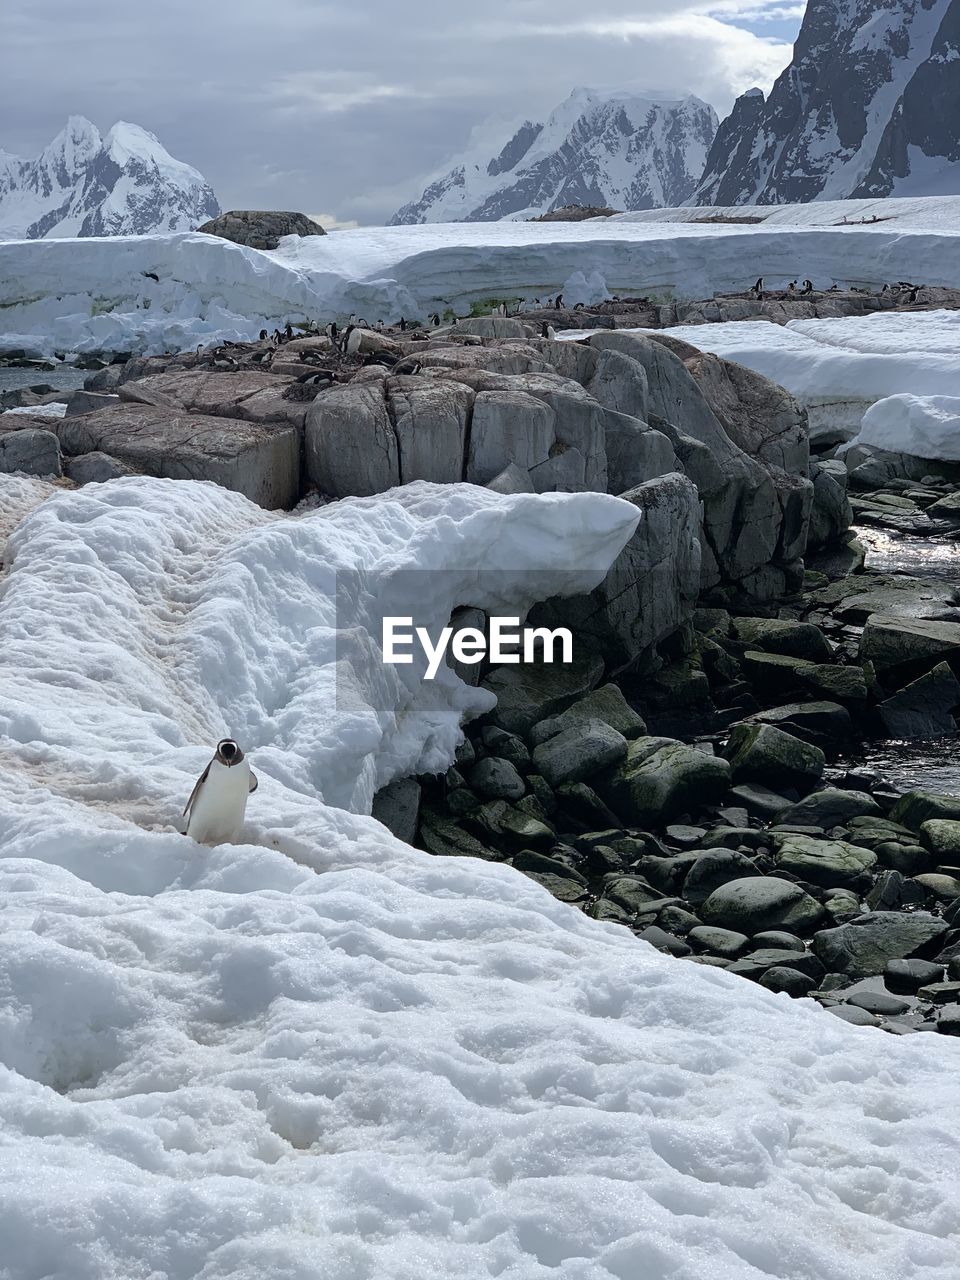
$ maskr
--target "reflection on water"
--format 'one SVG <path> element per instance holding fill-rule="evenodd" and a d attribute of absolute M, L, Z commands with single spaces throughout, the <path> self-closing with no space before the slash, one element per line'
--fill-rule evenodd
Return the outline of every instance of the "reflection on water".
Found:
<path fill-rule="evenodd" d="M 866 568 L 879 572 L 888 573 L 897 571 L 920 577 L 945 579 L 960 586 L 960 538 L 927 538 L 911 535 L 906 537 L 885 529 L 861 527 L 855 527 L 854 531 L 861 542 L 867 549 Z"/>
<path fill-rule="evenodd" d="M 14 389 L 44 384 L 52 387 L 56 390 L 71 390 L 81 387 L 88 373 L 69 365 L 62 365 L 52 370 L 41 370 L 19 367 L 0 367 L 0 393 Z"/>
<path fill-rule="evenodd" d="M 861 744 L 856 753 L 842 759 L 837 763 L 876 770 L 897 787 L 903 790 L 921 789 L 946 794 L 960 796 L 960 734 L 945 738 L 917 740 L 875 740 Z"/>

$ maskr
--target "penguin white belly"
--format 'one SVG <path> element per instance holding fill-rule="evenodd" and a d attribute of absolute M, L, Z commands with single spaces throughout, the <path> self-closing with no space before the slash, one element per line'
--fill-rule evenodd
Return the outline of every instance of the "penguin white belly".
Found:
<path fill-rule="evenodd" d="M 250 767 L 245 759 L 230 768 L 215 760 L 211 762 L 207 775 L 200 787 L 191 808 L 186 834 L 201 844 L 216 844 L 233 840 L 242 826 L 250 787 Z"/>

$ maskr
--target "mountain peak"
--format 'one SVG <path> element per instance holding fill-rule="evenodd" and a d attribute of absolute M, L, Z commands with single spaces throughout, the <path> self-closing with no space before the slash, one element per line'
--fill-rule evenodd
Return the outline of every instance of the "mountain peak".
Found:
<path fill-rule="evenodd" d="M 191 230 L 220 211 L 213 193 L 198 171 L 172 157 L 154 135 L 136 124 L 118 121 L 103 138 L 93 123 L 82 115 L 71 115 L 64 127 L 35 160 L 24 160 L 0 152 L 0 238 L 58 238 Z"/>
<path fill-rule="evenodd" d="M 498 150 L 491 148 L 492 128 L 483 125 L 475 134 L 484 143 L 449 162 L 446 170 L 429 179 L 420 198 L 402 207 L 391 221 L 395 224 L 441 221 L 481 221 L 528 218 L 570 204 L 628 209 L 639 209 L 684 203 L 694 189 L 718 124 L 713 108 L 691 95 L 648 91 L 602 90 L 579 86 L 551 111 L 543 124 L 524 121 Z"/>

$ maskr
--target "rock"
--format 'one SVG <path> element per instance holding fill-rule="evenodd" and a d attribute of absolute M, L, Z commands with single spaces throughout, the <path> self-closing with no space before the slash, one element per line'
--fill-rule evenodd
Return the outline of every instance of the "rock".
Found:
<path fill-rule="evenodd" d="M 603 897 L 616 903 L 632 914 L 641 913 L 651 908 L 658 909 L 664 902 L 664 895 L 653 887 L 642 877 L 630 875 L 613 875 L 605 878 Z"/>
<path fill-rule="evenodd" d="M 815 662 L 831 663 L 835 652 L 821 630 L 814 624 L 761 618 L 738 618 L 731 620 L 734 635 L 751 649 L 791 656 Z"/>
<path fill-rule="evenodd" d="M 472 789 L 480 795 L 490 799 L 517 800 L 525 794 L 526 787 L 515 767 L 509 761 L 489 756 L 477 763 L 470 772 L 468 780 Z"/>
<path fill-rule="evenodd" d="M 66 403 L 66 411 L 64 416 L 72 416 L 94 411 L 120 403 L 120 399 L 117 395 L 83 389 L 79 389 L 70 393 Z"/>
<path fill-rule="evenodd" d="M 482 316 L 459 320 L 453 329 L 454 334 L 474 335 L 486 338 L 525 338 L 533 336 L 533 327 L 516 318 L 493 316 Z"/>
<path fill-rule="evenodd" d="M 639 932 L 637 936 L 657 949 L 677 957 L 689 956 L 692 950 L 688 944 L 673 936 L 656 925 L 651 925 Z"/>
<path fill-rule="evenodd" d="M 818 932 L 813 943 L 816 953 L 829 971 L 844 973 L 854 978 L 861 978 L 882 974 L 890 960 L 908 958 L 933 949 L 947 931 L 947 926 L 942 920 L 923 912 L 904 914 L 889 912 L 869 912 L 843 925 Z"/>
<path fill-rule="evenodd" d="M 934 864 L 934 860 L 929 852 L 915 843 L 905 843 L 899 840 L 886 840 L 874 843 L 873 847 L 881 866 L 901 873 L 906 876 L 915 876 L 931 870 Z M 856 842 L 866 844 L 868 840 L 858 834 Z"/>
<path fill-rule="evenodd" d="M 64 460 L 64 474 L 79 485 L 104 482 L 133 473 L 131 468 L 109 454 L 99 451 L 94 451 Z"/>
<path fill-rule="evenodd" d="M 646 726 L 641 716 L 629 705 L 619 687 L 613 684 L 608 684 L 591 691 L 559 715 L 551 717 L 533 726 L 528 736 L 535 747 L 558 733 L 598 719 L 628 739 L 634 739 L 646 733 Z"/>
<path fill-rule="evenodd" d="M 471 607 L 463 607 L 454 610 L 451 615 L 449 625 L 452 630 L 451 644 L 446 653 L 445 662 L 465 683 L 473 687 L 479 683 L 482 662 L 469 662 L 459 660 L 454 653 L 453 641 L 462 631 L 469 630 L 477 631 L 487 636 L 487 619 L 484 611 Z"/>
<path fill-rule="evenodd" d="M 19 473 L 30 475 L 59 477 L 63 474 L 58 437 L 51 430 L 28 428 L 10 430 L 0 433 L 0 472 L 8 474 Z M 6 421 L 16 421 L 13 415 Z"/>
<path fill-rule="evenodd" d="M 826 546 L 840 539 L 853 521 L 853 512 L 847 492 L 847 480 L 846 467 L 841 463 L 821 463 L 810 464 L 810 477 L 814 485 L 813 500 L 809 519 L 807 545 L 808 550 Z"/>
<path fill-rule="evenodd" d="M 877 861 L 876 853 L 841 840 L 824 840 L 796 834 L 775 836 L 776 850 L 776 865 L 803 880 L 824 887 L 857 887 Z"/>
<path fill-rule="evenodd" d="M 773 787 L 795 788 L 803 792 L 820 780 L 825 766 L 825 756 L 821 750 L 768 724 L 741 724 L 733 727 L 723 754 L 730 761 L 734 783 L 754 782 Z"/>
<path fill-rule="evenodd" d="M 803 941 L 795 935 L 784 931 L 774 930 L 766 930 L 753 935 L 752 944 L 758 948 L 775 948 L 783 950 L 802 952 L 806 949 Z"/>
<path fill-rule="evenodd" d="M 598 781 L 597 790 L 613 809 L 628 819 L 631 824 L 643 827 L 651 823 L 667 821 L 691 809 L 719 801 L 730 785 L 730 766 L 725 760 L 714 758 L 681 742 L 674 742 L 658 748 L 642 760 L 637 753 L 630 752 L 622 765 Z M 638 739 L 634 746 L 644 743 L 646 739 Z"/>
<path fill-rule="evenodd" d="M 828 1012 L 853 1025 L 875 1027 L 881 1026 L 881 1020 L 876 1016 L 855 1006 L 846 1004 L 827 1005 Z"/>
<path fill-rule="evenodd" d="M 881 991 L 860 991 L 848 996 L 845 1002 L 848 1006 L 865 1010 L 870 1013 L 883 1017 L 898 1016 L 908 1011 L 911 1006 L 909 1001 L 900 999 Z"/>
<path fill-rule="evenodd" d="M 939 900 L 946 902 L 954 901 L 960 898 L 960 880 L 951 875 L 929 872 L 916 875 L 913 879 L 913 883 L 921 887 L 929 895 Z"/>
<path fill-rule="evenodd" d="M 458 823 L 447 817 L 423 808 L 421 814 L 419 838 L 423 848 L 430 853 L 439 856 L 465 856 L 491 860 L 499 860 L 499 854 L 464 830 Z"/>
<path fill-rule="evenodd" d="M 689 869 L 683 882 L 682 897 L 691 904 L 697 906 L 705 901 L 717 887 L 732 881 L 757 875 L 757 866 L 751 859 L 736 850 L 718 848 L 705 850 L 696 857 Z"/>
<path fill-rule="evenodd" d="M 207 480 L 239 492 L 266 509 L 290 508 L 300 496 L 300 444 L 298 431 L 292 426 L 265 425 L 125 402 L 113 408 L 57 421 L 56 428 L 64 452 L 75 455 L 101 450 L 143 474 L 176 479 Z"/>
<path fill-rule="evenodd" d="M 960 660 L 960 623 L 875 614 L 868 618 L 861 637 L 859 653 L 862 662 L 872 662 L 879 675 L 903 675 L 911 671 L 927 670 L 937 665 L 944 659 Z"/>
<path fill-rule="evenodd" d="M 398 778 L 379 790 L 374 797 L 371 815 L 382 823 L 399 839 L 412 845 L 417 835 L 421 793 L 421 786 L 416 778 Z"/>
<path fill-rule="evenodd" d="M 663 928 L 676 935 L 685 936 L 693 929 L 701 926 L 701 922 L 698 917 L 680 907 L 673 905 L 669 905 L 662 908 L 658 915 L 658 922 Z"/>
<path fill-rule="evenodd" d="M 602 769 L 615 764 L 625 757 L 627 750 L 627 739 L 608 725 L 595 719 L 565 729 L 534 749 L 533 763 L 536 770 L 554 788 L 565 782 L 582 781 Z"/>
<path fill-rule="evenodd" d="M 672 844 L 677 846 L 681 849 L 694 849 L 701 845 L 707 833 L 705 827 L 682 825 L 668 825 L 665 830 L 665 837 Z"/>
<path fill-rule="evenodd" d="M 930 737 L 943 736 L 953 733 L 957 727 L 953 712 L 960 707 L 960 684 L 947 662 L 942 662 L 880 704 L 876 710 L 888 736 L 898 738 Z"/>
<path fill-rule="evenodd" d="M 750 941 L 746 935 L 735 931 L 709 926 L 700 925 L 689 930 L 686 938 L 696 947 L 730 959 L 740 956 L 750 946 Z"/>
<path fill-rule="evenodd" d="M 457 483 L 464 478 L 467 427 L 475 395 L 470 388 L 447 380 L 425 382 L 422 378 L 388 378 L 388 409 L 399 452 L 399 479 L 402 484 L 423 480 L 438 483 Z M 503 468 L 497 467 L 488 478 Z M 308 421 L 315 420 L 308 414 Z"/>
<path fill-rule="evenodd" d="M 812 701 L 803 703 L 791 703 L 756 713 L 746 718 L 745 723 L 759 723 L 770 724 L 795 736 L 814 743 L 832 742 L 852 736 L 854 731 L 852 719 L 848 710 L 836 702 L 820 701 Z"/>
<path fill-rule="evenodd" d="M 745 783 L 732 787 L 728 797 L 744 807 L 749 815 L 765 820 L 770 820 L 789 806 L 789 801 L 781 795 L 759 784 Z"/>
<path fill-rule="evenodd" d="M 940 1034 L 960 1035 L 960 1003 L 947 1006 L 941 1010 L 937 1018 L 936 1029 Z"/>
<path fill-rule="evenodd" d="M 561 860 L 529 850 L 524 850 L 514 855 L 511 861 L 515 868 L 528 874 L 547 875 L 554 875 L 571 881 L 581 889 L 587 888 L 588 881 L 577 870 Z"/>
<path fill-rule="evenodd" d="M 826 911 L 832 920 L 837 924 L 845 923 L 861 915 L 863 909 L 858 895 L 850 890 L 831 888 L 824 893 L 824 903 Z"/>
<path fill-rule="evenodd" d="M 487 482 L 486 487 L 501 494 L 527 493 L 536 492 L 528 472 L 514 464 L 510 463 L 491 480 Z"/>
<path fill-rule="evenodd" d="M 619 818 L 606 806 L 592 789 L 584 783 L 566 783 L 557 788 L 556 798 L 566 814 L 586 826 L 609 825 L 619 826 Z M 528 782 L 534 782 L 532 777 Z"/>
<path fill-rule="evenodd" d="M 643 513 L 636 530 L 599 587 L 587 595 L 550 600 L 530 611 L 530 625 L 571 627 L 578 639 L 601 654 L 611 672 L 628 667 L 637 657 L 675 632 L 691 615 L 696 602 L 700 579 L 699 500 L 693 484 L 685 477 L 675 473 L 654 479 L 620 495 Z"/>
<path fill-rule="evenodd" d="M 912 881 L 906 879 L 901 872 L 894 870 L 884 870 L 878 877 L 866 896 L 865 905 L 871 911 L 897 911 L 911 908 L 922 903 L 926 896 L 924 890 Z"/>
<path fill-rule="evenodd" d="M 813 953 L 808 951 L 798 952 L 791 949 L 767 948 L 760 948 L 746 955 L 740 963 L 744 966 L 742 970 L 738 967 L 733 968 L 735 972 L 742 972 L 748 976 L 756 976 L 770 967 L 787 966 L 819 981 L 824 975 L 823 965 Z M 752 972 L 747 973 L 747 965 Z"/>
<path fill-rule="evenodd" d="M 487 484 L 512 464 L 527 476 L 532 488 L 538 487 L 531 471 L 548 461 L 551 449 L 557 442 L 555 431 L 556 414 L 547 403 L 522 390 L 480 391 L 474 402 L 466 477 L 469 483 Z"/>
<path fill-rule="evenodd" d="M 751 650 L 743 654 L 742 663 L 745 670 L 760 686 L 776 690 L 804 689 L 826 699 L 861 702 L 867 698 L 867 688 L 863 668 L 855 666 L 838 666 L 814 663 L 784 655 L 767 654 Z"/>
<path fill-rule="evenodd" d="M 215 236 L 255 249 L 271 251 L 277 249 L 281 238 L 288 235 L 307 236 L 320 236 L 326 234 L 322 227 L 302 213 L 273 211 L 233 210 L 222 214 L 197 228 L 198 233 Z"/>
<path fill-rule="evenodd" d="M 304 439 L 305 466 L 308 479 L 330 497 L 367 496 L 385 491 L 400 484 L 399 447 L 388 412 L 383 384 L 351 383 L 324 392 L 315 399 L 307 412 Z"/>
<path fill-rule="evenodd" d="M 960 861 L 960 816 L 956 819 L 930 819 L 922 823 L 919 828 L 924 845 L 937 859 L 940 864 Z"/>
<path fill-rule="evenodd" d="M 785 965 L 775 965 L 765 970 L 758 980 L 760 985 L 768 990 L 778 993 L 784 993 L 794 997 L 802 997 L 806 995 L 817 986 L 817 979 Z"/>
<path fill-rule="evenodd" d="M 818 827 L 828 831 L 857 817 L 867 815 L 881 816 L 881 808 L 868 793 L 828 787 L 810 794 L 800 801 L 784 809 L 776 815 L 779 825 L 807 826 Z"/>
<path fill-rule="evenodd" d="M 942 980 L 944 972 L 943 966 L 927 960 L 909 959 L 895 959 L 888 962 L 883 971 L 884 982 L 888 989 L 897 994 L 915 994 L 920 988 Z"/>
<path fill-rule="evenodd" d="M 906 793 L 898 800 L 890 814 L 891 819 L 915 831 L 920 831 L 924 823 L 933 819 L 960 821 L 960 796 L 948 796 L 920 790 L 915 790 Z"/>
<path fill-rule="evenodd" d="M 824 911 L 820 904 L 798 885 L 775 877 L 750 876 L 721 886 L 712 893 L 701 907 L 699 913 L 705 922 L 751 935 L 763 930 L 781 927 L 792 932 L 812 929 L 824 919 Z"/>
<path fill-rule="evenodd" d="M 603 663 L 599 656 L 587 654 L 568 664 L 503 665 L 492 669 L 480 684 L 497 695 L 497 707 L 490 715 L 489 720 L 512 733 L 524 735 L 536 724 L 545 719 L 558 715 L 595 687 L 603 673 Z"/>

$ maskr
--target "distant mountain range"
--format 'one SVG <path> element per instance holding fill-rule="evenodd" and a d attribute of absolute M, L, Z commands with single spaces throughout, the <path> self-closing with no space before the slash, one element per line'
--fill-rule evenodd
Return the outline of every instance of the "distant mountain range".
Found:
<path fill-rule="evenodd" d="M 391 224 L 529 218 L 570 204 L 636 209 L 682 204 L 690 200 L 718 126 L 714 108 L 694 97 L 669 98 L 651 94 L 605 93 L 578 88 L 549 115 L 545 123 L 523 122 L 495 156 L 483 147 L 457 158 L 429 183 L 419 199 L 403 206 L 391 220 Z"/>
<path fill-rule="evenodd" d="M 755 87 L 738 99 L 730 116 L 718 126 L 713 108 L 693 97 L 576 91 L 541 124 L 525 121 L 496 156 L 479 149 L 452 161 L 426 185 L 420 198 L 401 207 L 392 223 L 528 218 L 570 204 L 633 210 L 682 205 L 775 204 L 858 197 L 960 194 L 960 0 L 809 0 L 791 61 L 767 97 Z"/>
<path fill-rule="evenodd" d="M 960 194 L 960 0 L 809 0 L 791 63 L 777 80 L 767 100 L 757 88 L 738 99 L 730 116 L 720 125 L 694 200 L 700 205 L 767 204 L 861 197 Z"/>
<path fill-rule="evenodd" d="M 23 160 L 0 150 L 0 239 L 32 239 L 187 231 L 221 212 L 214 193 L 198 171 L 170 156 L 154 135 L 136 125 L 119 121 L 104 138 L 90 121 L 80 116 L 71 116 L 66 126 L 35 160 Z"/>

